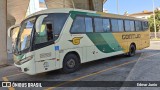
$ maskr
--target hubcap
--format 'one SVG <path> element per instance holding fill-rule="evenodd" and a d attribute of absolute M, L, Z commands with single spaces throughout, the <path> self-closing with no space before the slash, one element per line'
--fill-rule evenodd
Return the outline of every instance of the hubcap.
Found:
<path fill-rule="evenodd" d="M 67 61 L 67 65 L 70 69 L 71 68 L 75 67 L 75 60 L 73 59 L 71 59 Z"/>

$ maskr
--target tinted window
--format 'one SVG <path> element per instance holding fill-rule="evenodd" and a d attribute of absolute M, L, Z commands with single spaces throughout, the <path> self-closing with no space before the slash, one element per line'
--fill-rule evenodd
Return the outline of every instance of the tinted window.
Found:
<path fill-rule="evenodd" d="M 71 31 L 73 33 L 81 33 L 85 32 L 85 21 L 84 17 L 76 17 L 75 21 L 74 19 L 73 25 Z"/>
<path fill-rule="evenodd" d="M 136 32 L 137 31 L 141 31 L 142 29 L 142 25 L 140 21 L 135 21 Z"/>
<path fill-rule="evenodd" d="M 59 35 L 68 17 L 68 14 L 54 14 L 51 16 L 53 19 L 53 31 L 55 35 Z"/>
<path fill-rule="evenodd" d="M 95 31 L 96 32 L 104 32 L 103 29 L 103 19 L 101 18 L 94 18 Z"/>
<path fill-rule="evenodd" d="M 124 27 L 123 20 L 118 20 L 118 24 L 119 32 L 123 32 L 124 31 Z"/>
<path fill-rule="evenodd" d="M 135 31 L 135 28 L 134 21 L 130 21 L 131 31 Z"/>
<path fill-rule="evenodd" d="M 109 19 L 103 19 L 103 28 L 104 32 L 110 32 L 110 23 Z"/>
<path fill-rule="evenodd" d="M 111 19 L 112 31 L 113 32 L 118 32 L 119 31 L 118 24 L 118 20 L 116 19 Z"/>
<path fill-rule="evenodd" d="M 130 22 L 129 20 L 125 20 L 125 31 L 127 32 L 131 31 L 131 27 Z"/>
<path fill-rule="evenodd" d="M 143 30 L 147 30 L 149 26 L 148 27 L 148 22 L 142 22 Z"/>
<path fill-rule="evenodd" d="M 53 30 L 54 32 L 53 27 L 52 18 L 47 15 L 44 15 L 39 17 L 40 18 L 44 17 L 42 18 L 44 18 L 41 24 L 40 25 L 39 23 L 40 27 L 39 29 L 36 29 L 35 35 L 35 39 L 34 44 L 38 44 L 45 43 L 49 41 L 53 40 Z M 37 22 L 41 22 L 40 21 L 38 21 L 42 19 L 37 19 Z"/>
<path fill-rule="evenodd" d="M 93 18 L 86 17 L 85 19 L 86 31 L 87 32 L 93 32 L 92 19 Z"/>

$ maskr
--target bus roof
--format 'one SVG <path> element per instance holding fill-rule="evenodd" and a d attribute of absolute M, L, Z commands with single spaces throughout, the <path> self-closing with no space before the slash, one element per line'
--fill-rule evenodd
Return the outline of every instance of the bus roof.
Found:
<path fill-rule="evenodd" d="M 42 14 L 58 13 L 68 13 L 72 11 L 78 12 L 82 12 L 89 13 L 90 16 L 93 16 L 90 14 L 94 14 L 95 15 L 96 14 L 102 17 L 117 18 L 121 19 L 125 19 L 138 20 L 147 21 L 147 19 L 138 18 L 127 16 L 114 14 L 101 12 L 94 11 L 88 10 L 79 9 L 69 8 L 63 8 L 59 9 L 48 9 L 37 12 L 32 14 L 27 17 L 27 18 L 31 18 L 30 17 Z"/>

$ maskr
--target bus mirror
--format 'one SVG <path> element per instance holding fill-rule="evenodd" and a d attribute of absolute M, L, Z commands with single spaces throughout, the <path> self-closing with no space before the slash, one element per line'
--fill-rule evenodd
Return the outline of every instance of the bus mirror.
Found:
<path fill-rule="evenodd" d="M 41 30 L 42 27 L 40 26 L 44 24 L 42 24 L 44 19 L 45 18 L 49 15 L 41 15 L 41 17 L 40 15 L 36 21 L 36 25 L 35 25 L 37 33 L 38 32 Z"/>
<path fill-rule="evenodd" d="M 16 25 L 11 26 L 8 30 L 8 37 L 12 37 L 12 33 L 15 28 L 20 27 L 20 25 L 18 24 Z"/>
<path fill-rule="evenodd" d="M 8 37 L 11 37 L 11 28 L 9 28 L 8 31 Z"/>

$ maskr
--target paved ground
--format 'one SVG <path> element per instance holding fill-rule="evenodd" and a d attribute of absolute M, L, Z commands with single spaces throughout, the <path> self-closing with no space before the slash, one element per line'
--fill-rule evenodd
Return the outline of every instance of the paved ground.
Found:
<path fill-rule="evenodd" d="M 159 60 L 160 52 L 160 42 L 158 41 L 152 41 L 151 43 L 151 47 L 148 48 L 137 52 L 136 56 L 132 57 L 126 57 L 122 55 L 114 57 L 102 59 L 102 60 L 92 62 L 84 64 L 82 66 L 80 70 L 74 73 L 68 74 L 62 74 L 58 71 L 54 71 L 47 73 L 37 75 L 33 76 L 30 76 L 26 74 L 19 72 L 15 66 L 10 66 L 2 68 L 0 68 L 0 81 L 71 81 L 69 80 L 78 81 L 148 81 L 146 80 L 155 81 L 160 81 L 160 58 Z M 23 90 L 42 90 L 46 89 L 55 90 L 95 90 L 99 89 L 100 90 L 160 90 L 160 88 L 134 88 L 130 88 L 110 87 L 111 88 L 103 87 L 87 87 L 89 88 L 83 87 L 58 87 L 54 87 L 54 84 L 53 87 L 47 88 L 23 88 Z M 9 88 L 10 89 L 13 90 L 22 90 L 22 88 Z M 0 88 L 0 90 L 8 90 L 8 89 L 8 88 Z M 59 86 L 67 84 L 67 82 L 65 83 L 59 85 Z"/>

